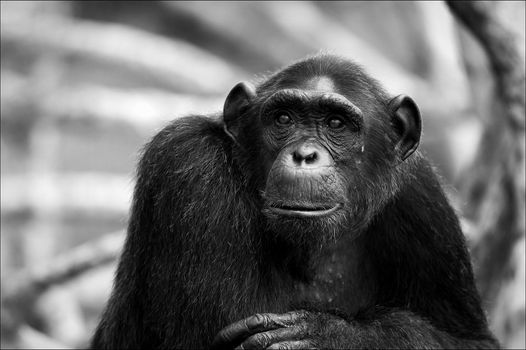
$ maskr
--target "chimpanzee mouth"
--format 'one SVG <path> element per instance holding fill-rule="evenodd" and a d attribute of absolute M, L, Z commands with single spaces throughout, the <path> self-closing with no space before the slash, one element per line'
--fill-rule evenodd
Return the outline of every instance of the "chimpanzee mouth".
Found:
<path fill-rule="evenodd" d="M 310 205 L 280 204 L 273 204 L 269 206 L 269 209 L 276 214 L 285 216 L 300 217 L 315 217 L 324 216 L 330 214 L 334 212 L 342 207 L 341 202 L 336 204 L 314 204 Z"/>

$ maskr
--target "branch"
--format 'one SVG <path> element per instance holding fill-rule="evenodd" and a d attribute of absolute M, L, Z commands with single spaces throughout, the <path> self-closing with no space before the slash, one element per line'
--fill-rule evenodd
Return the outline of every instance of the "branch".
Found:
<path fill-rule="evenodd" d="M 32 291 L 35 293 L 40 294 L 51 286 L 56 284 L 63 283 L 78 276 L 87 271 L 113 261 L 117 258 L 123 245 L 124 235 L 122 231 L 118 231 L 107 235 L 95 241 L 86 243 L 61 256 L 57 257 L 51 262 L 42 266 L 37 266 L 9 278 L 11 282 L 8 287 L 5 287 L 2 294 L 2 299 L 11 298 L 26 293 L 25 291 Z"/>
<path fill-rule="evenodd" d="M 516 39 L 514 35 L 496 16 L 492 6 L 498 5 L 483 1 L 447 1 L 448 5 L 454 14 L 470 31 L 477 39 L 484 49 L 488 56 L 496 84 L 496 92 L 503 103 L 510 105 L 503 115 L 513 128 L 518 128 L 524 132 L 525 126 L 524 110 L 525 102 L 525 83 L 524 60 L 519 53 L 518 49 L 514 43 Z"/>
<path fill-rule="evenodd" d="M 2 16 L 1 28 L 2 32 L 2 46 L 7 55 L 21 49 L 24 56 L 54 53 L 83 62 L 87 60 L 107 66 L 105 72 L 123 71 L 130 77 L 136 75 L 144 81 L 153 81 L 157 86 L 179 91 L 222 93 L 229 88 L 241 77 L 247 74 L 219 58 L 193 45 L 177 39 L 170 39 L 141 30 L 121 25 L 51 16 L 28 17 L 24 15 L 14 15 L 12 11 L 10 16 Z"/>
<path fill-rule="evenodd" d="M 524 237 L 525 231 L 524 213 L 525 209 L 525 90 L 524 58 L 521 58 L 512 33 L 503 22 L 498 19 L 492 6 L 498 6 L 502 4 L 476 1 L 448 1 L 447 3 L 454 15 L 464 24 L 480 43 L 488 57 L 495 85 L 493 96 L 491 117 L 486 123 L 478 153 L 471 168 L 466 175 L 464 181 L 466 202 L 473 206 L 465 215 L 478 225 L 479 238 L 473 250 L 477 271 L 479 286 L 483 299 L 494 301 L 509 267 L 513 268 L 513 263 L 510 259 L 515 245 Z"/>
<path fill-rule="evenodd" d="M 31 209 L 38 212 L 52 215 L 69 211 L 96 211 L 122 215 L 126 215 L 130 205 L 132 190 L 132 180 L 129 176 L 92 172 L 74 172 L 66 174 L 49 174 L 40 172 L 23 175 L 2 175 L 2 197 L 0 203 L 3 213 L 9 213 Z M 44 197 L 40 193 L 48 194 Z"/>
<path fill-rule="evenodd" d="M 26 325 L 22 325 L 17 331 L 14 338 L 16 348 L 27 349 L 47 348 L 48 349 L 67 349 L 71 347 L 54 339 L 30 326 Z"/>
<path fill-rule="evenodd" d="M 2 279 L 1 309 L 2 313 L 2 319 L 0 323 L 2 334 L 13 340 L 26 337 L 21 332 L 25 329 L 29 329 L 24 322 L 33 319 L 35 310 L 34 305 L 37 300 L 48 288 L 68 281 L 77 277 L 85 272 L 116 260 L 123 246 L 124 234 L 121 230 L 107 235 L 95 241 L 84 244 L 57 258 L 48 264 L 10 275 Z"/>

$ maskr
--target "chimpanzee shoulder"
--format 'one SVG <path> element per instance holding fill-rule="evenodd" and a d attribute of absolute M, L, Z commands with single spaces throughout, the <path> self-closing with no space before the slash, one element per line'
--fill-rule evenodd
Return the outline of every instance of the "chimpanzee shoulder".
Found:
<path fill-rule="evenodd" d="M 145 197 L 153 196 L 156 213 L 168 208 L 174 212 L 170 215 L 178 215 L 182 213 L 184 218 L 190 219 L 195 214 L 200 215 L 202 221 L 212 220 L 211 216 L 220 215 L 226 212 L 228 205 L 221 206 L 227 199 L 229 204 L 236 199 L 236 194 L 243 185 L 244 180 L 234 164 L 232 153 L 233 144 L 224 131 L 220 120 L 213 116 L 189 116 L 172 121 L 169 125 L 162 129 L 145 147 L 142 154 L 138 169 L 136 191 L 142 191 L 146 188 L 150 188 L 152 192 Z M 159 223 L 167 222 L 171 219 L 167 217 L 158 219 Z M 217 219 L 219 223 L 225 221 Z"/>
<path fill-rule="evenodd" d="M 485 339 L 488 335 L 487 324 L 475 283 L 465 239 L 460 226 L 460 222 L 443 189 L 443 180 L 427 158 L 418 151 L 413 156 L 399 166 L 403 175 L 398 192 L 387 202 L 385 207 L 372 221 L 367 230 L 368 237 L 366 250 L 371 254 L 375 254 L 374 265 L 379 283 L 377 300 L 379 304 L 400 307 L 407 305 L 412 309 L 417 310 L 439 328 L 461 337 Z"/>
<path fill-rule="evenodd" d="M 166 156 L 190 161 L 198 154 L 202 157 L 214 156 L 214 152 L 209 152 L 209 147 L 220 147 L 228 143 L 223 130 L 220 120 L 212 116 L 204 116 L 196 115 L 179 118 L 172 121 L 153 137 L 151 141 L 144 147 L 142 158 L 143 161 L 147 161 L 153 156 L 157 156 L 162 157 Z"/>

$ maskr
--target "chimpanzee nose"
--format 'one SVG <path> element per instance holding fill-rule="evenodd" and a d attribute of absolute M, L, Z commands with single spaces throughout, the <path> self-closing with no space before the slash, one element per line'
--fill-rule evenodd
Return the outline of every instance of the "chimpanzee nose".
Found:
<path fill-rule="evenodd" d="M 292 162 L 294 167 L 310 168 L 314 168 L 319 167 L 328 166 L 332 165 L 332 159 L 328 151 L 321 146 L 317 145 L 313 143 L 303 143 L 295 147 L 292 151 Z"/>

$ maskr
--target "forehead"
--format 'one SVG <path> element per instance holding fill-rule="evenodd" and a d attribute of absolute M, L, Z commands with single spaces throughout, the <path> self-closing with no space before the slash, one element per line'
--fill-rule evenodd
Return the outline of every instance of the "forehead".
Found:
<path fill-rule="evenodd" d="M 268 102 L 288 102 L 295 101 L 296 103 L 309 104 L 314 103 L 328 106 L 332 104 L 354 105 L 348 100 L 347 96 L 340 94 L 336 83 L 331 76 L 324 75 L 316 75 L 306 78 L 304 76 L 303 80 L 294 82 L 288 86 L 286 85 L 271 95 Z"/>
<path fill-rule="evenodd" d="M 321 75 L 323 76 L 316 76 L 309 79 L 305 81 L 305 83 L 302 87 L 307 90 L 322 92 L 336 92 L 336 87 L 335 83 L 331 77 Z"/>
<path fill-rule="evenodd" d="M 319 109 L 323 109 L 338 110 L 345 114 L 356 116 L 362 116 L 361 110 L 344 96 L 332 90 L 326 82 L 313 82 L 312 89 L 307 87 L 282 89 L 277 91 L 268 98 L 263 104 L 261 109 L 263 113 L 269 109 L 273 109 L 285 106 L 288 108 L 291 107 L 302 109 L 312 110 L 312 108 Z M 325 89 L 329 87 L 331 89 Z"/>

